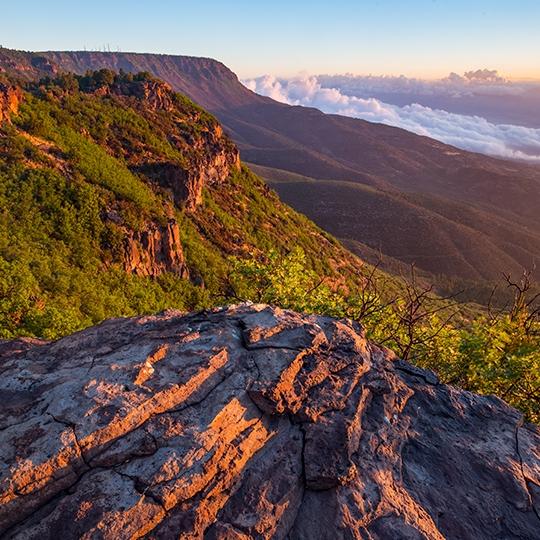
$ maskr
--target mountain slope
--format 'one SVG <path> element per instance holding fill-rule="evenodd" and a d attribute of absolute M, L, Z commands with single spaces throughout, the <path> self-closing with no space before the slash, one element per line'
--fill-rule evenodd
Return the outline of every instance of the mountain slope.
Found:
<path fill-rule="evenodd" d="M 317 221 L 325 230 L 343 239 L 346 244 L 356 238 L 362 238 L 362 244 L 351 245 L 351 249 L 369 259 L 377 256 L 377 252 L 370 255 L 368 246 L 379 247 L 385 256 L 408 263 L 414 262 L 427 271 L 436 274 L 440 273 L 481 280 L 488 280 L 510 270 L 517 270 L 515 260 L 534 261 L 540 252 L 540 238 L 527 227 L 507 218 L 476 207 L 468 207 L 458 202 L 434 196 L 379 190 L 356 182 L 317 180 L 282 174 L 275 170 L 252 165 L 253 170 L 265 178 L 276 188 L 283 200 L 307 215 L 317 215 Z M 338 199 L 332 198 L 337 189 L 342 196 Z M 491 266 L 485 266 L 488 260 Z"/>
<path fill-rule="evenodd" d="M 0 317 L 1 337 L 28 335 L 55 337 L 110 317 L 156 311 L 170 307 L 191 308 L 213 305 L 228 292 L 224 289 L 231 266 L 230 256 L 260 258 L 272 250 L 283 253 L 299 245 L 306 253 L 308 265 L 322 275 L 346 280 L 362 263 L 304 217 L 283 204 L 265 184 L 240 163 L 238 151 L 213 117 L 163 83 L 147 75 L 118 75 L 108 72 L 96 72 L 84 77 L 65 76 L 26 86 L 26 91 L 6 83 L 0 87 L 5 118 L 0 127 Z"/>
<path fill-rule="evenodd" d="M 107 322 L 53 343 L 21 341 L 0 343 L 0 530 L 5 539 L 80 538 L 126 539 L 131 538 L 256 539 L 424 539 L 443 540 L 540 539 L 540 429 L 524 422 L 521 414 L 493 396 L 483 397 L 440 383 L 433 372 L 419 369 L 366 339 L 359 325 L 348 320 L 303 315 L 259 304 L 234 306 L 188 315 L 176 313 Z"/>
<path fill-rule="evenodd" d="M 343 207 L 343 211 L 334 216 L 332 230 L 335 235 L 352 245 L 360 243 L 389 255 L 399 255 L 383 234 L 364 238 L 360 233 L 365 216 L 357 211 L 365 202 L 348 188 L 339 182 L 353 182 L 373 188 L 369 200 L 376 200 L 370 211 L 368 228 L 386 220 L 394 231 L 394 240 L 409 244 L 414 241 L 409 232 L 400 232 L 398 220 L 394 222 L 395 192 L 421 195 L 407 199 L 412 222 L 426 223 L 425 214 L 432 215 L 434 205 L 445 218 L 436 217 L 426 231 L 429 236 L 448 238 L 457 246 L 467 246 L 463 251 L 446 253 L 447 243 L 416 244 L 415 260 L 419 266 L 435 273 L 443 273 L 473 279 L 481 277 L 498 278 L 501 270 L 517 271 L 523 266 L 529 266 L 540 257 L 540 169 L 528 165 L 503 161 L 463 151 L 400 129 L 339 116 L 324 114 L 314 109 L 289 106 L 255 94 L 243 87 L 232 72 L 218 62 L 209 59 L 149 54 L 79 52 L 45 52 L 11 60 L 11 70 L 31 76 L 51 70 L 63 69 L 82 73 L 88 68 L 107 67 L 130 71 L 149 70 L 216 114 L 237 143 L 245 160 L 265 167 L 298 173 L 313 179 L 331 181 L 324 189 L 325 205 Z M 310 196 L 312 184 L 299 182 L 292 188 L 277 182 L 274 186 L 291 205 L 299 208 L 323 227 L 328 227 L 328 212 L 319 205 L 304 205 L 305 198 Z M 485 220 L 501 233 L 488 239 L 495 249 L 485 250 Z M 460 221 L 462 214 L 469 216 L 465 229 Z M 480 269 L 476 252 L 484 252 Z M 528 237 L 516 243 L 526 229 Z M 462 205 L 462 211 L 456 215 L 456 205 Z M 274 175 L 268 171 L 267 179 L 272 181 Z M 4 55 L 12 54 L 4 49 Z"/>

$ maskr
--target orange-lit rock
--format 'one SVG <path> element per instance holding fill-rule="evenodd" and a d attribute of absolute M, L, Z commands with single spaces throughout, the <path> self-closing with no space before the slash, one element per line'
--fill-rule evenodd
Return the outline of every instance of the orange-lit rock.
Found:
<path fill-rule="evenodd" d="M 12 115 L 17 113 L 20 104 L 22 100 L 22 91 L 18 87 L 7 85 L 0 83 L 0 124 L 4 121 L 10 122 L 11 116 Z"/>
<path fill-rule="evenodd" d="M 130 230 L 125 240 L 124 253 L 124 269 L 128 272 L 142 276 L 157 276 L 165 272 L 169 272 L 187 278 L 189 274 L 185 260 L 180 238 L 178 223 L 174 220 L 170 220 L 166 225 L 150 224 L 141 231 L 134 232 Z"/>
<path fill-rule="evenodd" d="M 25 340 L 0 343 L 0 535 L 4 538 L 87 538 L 282 539 L 416 538 L 445 539 L 540 538 L 540 430 L 523 422 L 520 414 L 494 397 L 480 397 L 439 383 L 433 373 L 417 369 L 366 340 L 362 329 L 355 323 L 293 313 L 260 305 L 242 305 L 189 315 L 169 312 L 159 316 L 112 320 L 53 343 Z"/>

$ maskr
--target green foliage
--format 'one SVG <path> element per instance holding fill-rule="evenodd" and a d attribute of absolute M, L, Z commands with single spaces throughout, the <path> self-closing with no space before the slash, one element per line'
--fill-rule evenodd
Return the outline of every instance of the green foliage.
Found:
<path fill-rule="evenodd" d="M 47 139 L 55 143 L 63 154 L 59 159 L 66 161 L 88 181 L 98 184 L 108 189 L 121 198 L 134 203 L 141 209 L 149 213 L 151 209 L 156 209 L 160 208 L 151 189 L 142 181 L 134 175 L 130 171 L 122 161 L 110 155 L 100 146 L 72 127 L 73 119 L 68 115 L 69 121 L 66 121 L 65 114 L 70 108 L 61 109 L 53 104 L 30 97 L 28 102 L 21 109 L 21 113 L 17 121 L 25 130 L 33 135 Z M 94 123 L 87 119 L 86 124 L 93 124 L 93 130 L 99 125 L 99 121 Z M 84 124 L 79 123 L 78 130 Z M 7 153 L 13 156 L 12 151 Z"/>
<path fill-rule="evenodd" d="M 37 336 L 49 339 L 58 337 L 99 322 L 105 318 L 155 312 L 167 308 L 192 309 L 209 305 L 208 293 L 189 282 L 172 275 L 164 275 L 156 280 L 128 275 L 115 265 L 103 266 L 104 252 L 103 242 L 111 240 L 111 223 L 103 223 L 103 206 L 106 201 L 99 187 L 87 182 L 80 176 L 70 180 L 52 169 L 25 169 L 19 166 L 0 166 L 0 307 L 0 337 L 5 339 L 20 336 Z"/>
<path fill-rule="evenodd" d="M 119 161 L 111 156 L 103 149 L 69 128 L 59 130 L 60 135 L 57 141 L 66 154 L 67 158 L 88 181 L 101 185 L 111 191 L 119 197 L 134 203 L 141 209 L 147 211 L 159 208 L 157 201 L 151 189 L 131 173 L 128 168 Z"/>
<path fill-rule="evenodd" d="M 484 318 L 476 320 L 461 336 L 459 362 L 447 363 L 445 378 L 472 391 L 496 395 L 523 411 L 532 422 L 540 422 L 540 324 L 536 323 L 529 331 L 516 319 L 507 314 L 501 314 L 494 319 Z"/>
<path fill-rule="evenodd" d="M 421 288 L 413 279 L 405 285 L 398 296 L 389 301 L 381 293 L 382 283 L 376 280 L 372 271 L 367 270 L 364 289 L 355 293 L 332 290 L 316 272 L 306 267 L 306 257 L 302 250 L 296 249 L 283 257 L 272 251 L 266 258 L 259 260 L 233 258 L 233 272 L 229 275 L 229 295 L 233 299 L 268 303 L 304 312 L 357 319 L 364 325 L 370 338 L 395 350 L 401 357 L 437 372 L 443 382 L 454 384 L 478 393 L 497 395 L 522 411 L 530 421 L 540 422 L 540 322 L 527 301 L 516 302 L 510 311 L 501 311 L 495 316 L 478 318 L 469 324 L 452 324 L 453 307 L 448 303 L 430 296 L 430 288 Z"/>
<path fill-rule="evenodd" d="M 186 167 L 199 147 L 205 152 L 205 131 L 216 128 L 216 119 L 182 96 L 174 93 L 175 113 L 147 110 L 141 101 L 129 94 L 129 87 L 150 80 L 146 74 L 113 76 L 106 72 L 82 76 L 64 75 L 30 87 L 13 126 L 3 126 L 0 141 L 0 334 L 4 339 L 24 335 L 52 339 L 112 317 L 151 313 L 167 308 L 194 309 L 209 306 L 223 299 L 223 284 L 232 266 L 227 258 L 230 253 L 261 253 L 275 248 L 280 254 L 296 243 L 311 255 L 305 260 L 309 268 L 322 268 L 317 240 L 311 237 L 319 232 L 308 220 L 281 204 L 275 194 L 245 168 L 231 176 L 226 185 L 206 189 L 203 206 L 188 214 L 175 207 L 170 194 L 160 189 L 155 178 L 144 177 L 144 164 L 164 162 Z M 160 222 L 172 216 L 178 221 L 182 245 L 191 277 L 190 281 L 168 273 L 153 279 L 126 274 L 121 265 L 127 231 L 137 230 L 149 222 Z M 126 96 L 94 95 L 87 92 L 111 84 L 128 84 Z M 337 255 L 342 251 L 328 239 L 329 245 Z"/>
<path fill-rule="evenodd" d="M 333 292 L 316 271 L 308 268 L 305 252 L 299 248 L 294 248 L 291 252 L 282 257 L 275 251 L 271 251 L 264 260 L 232 258 L 232 271 L 229 278 L 229 292 L 232 297 L 240 301 L 250 300 L 255 302 L 272 304 L 302 312 L 323 313 L 328 315 L 339 316 L 344 314 L 346 303 L 343 297 Z"/>

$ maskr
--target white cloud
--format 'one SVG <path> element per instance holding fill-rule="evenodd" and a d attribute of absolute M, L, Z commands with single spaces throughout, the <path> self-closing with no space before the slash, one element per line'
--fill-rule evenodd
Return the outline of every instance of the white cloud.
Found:
<path fill-rule="evenodd" d="M 430 108 L 416 103 L 401 107 L 389 104 L 374 98 L 365 98 L 346 94 L 343 89 L 323 87 L 316 76 L 303 75 L 288 79 L 279 79 L 271 75 L 267 75 L 242 82 L 252 90 L 281 102 L 318 108 L 324 112 L 348 116 L 400 127 L 418 134 L 428 136 L 459 148 L 506 158 L 523 159 L 540 162 L 540 129 L 504 124 L 494 124 L 479 116 L 468 116 Z M 484 69 L 477 72 L 471 72 L 462 77 L 458 75 L 452 75 L 447 79 L 455 82 L 441 84 L 462 85 L 496 85 L 507 84 L 496 73 Z M 403 78 L 402 85 L 411 85 L 411 79 Z M 378 77 L 378 83 L 394 78 Z"/>
<path fill-rule="evenodd" d="M 381 76 L 344 74 L 346 75 L 321 75 L 317 77 L 322 87 L 336 87 L 346 94 L 363 97 L 380 93 L 392 93 L 410 95 L 435 95 L 459 98 L 464 96 L 479 95 L 520 95 L 527 91 L 531 84 L 512 82 L 499 75 L 496 70 L 481 69 L 473 71 L 468 71 L 462 75 L 452 72 L 445 78 L 433 80 L 426 80 L 402 76 Z"/>

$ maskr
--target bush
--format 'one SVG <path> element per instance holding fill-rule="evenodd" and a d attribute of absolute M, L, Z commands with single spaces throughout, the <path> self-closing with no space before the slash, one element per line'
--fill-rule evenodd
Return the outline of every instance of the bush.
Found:
<path fill-rule="evenodd" d="M 518 290 L 512 306 L 495 314 L 482 316 L 471 322 L 461 320 L 459 324 L 452 324 L 452 320 L 457 313 L 452 302 L 430 295 L 431 288 L 419 285 L 413 273 L 410 280 L 404 283 L 399 295 L 390 300 L 382 300 L 384 283 L 376 279 L 373 269 L 366 269 L 364 289 L 355 293 L 334 291 L 312 270 L 307 269 L 305 254 L 298 248 L 283 257 L 272 251 L 267 258 L 260 260 L 233 258 L 233 272 L 229 277 L 229 297 L 234 300 L 253 300 L 305 312 L 352 318 L 363 324 L 370 338 L 395 350 L 398 355 L 419 365 L 436 371 L 444 383 L 456 384 L 473 392 L 496 395 L 522 411 L 528 420 L 540 423 L 540 323 L 538 313 L 530 299 L 526 299 L 528 274 L 520 282 L 510 284 Z"/>

